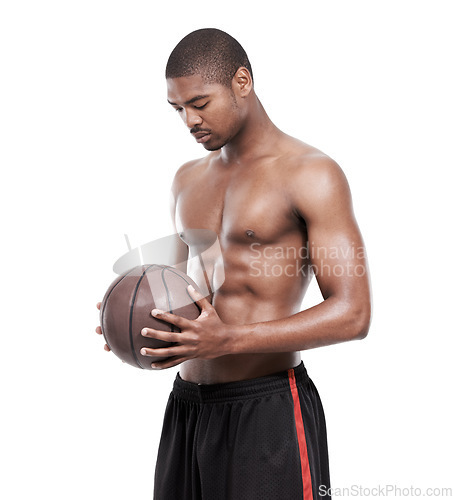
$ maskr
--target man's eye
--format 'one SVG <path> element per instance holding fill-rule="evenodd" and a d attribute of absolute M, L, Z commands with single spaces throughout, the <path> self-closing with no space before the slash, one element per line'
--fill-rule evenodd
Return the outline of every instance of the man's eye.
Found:
<path fill-rule="evenodd" d="M 183 108 L 174 108 L 176 112 L 181 112 Z"/>
<path fill-rule="evenodd" d="M 206 107 L 208 103 L 203 104 L 205 105 L 198 106 L 194 106 L 195 109 L 202 109 Z"/>

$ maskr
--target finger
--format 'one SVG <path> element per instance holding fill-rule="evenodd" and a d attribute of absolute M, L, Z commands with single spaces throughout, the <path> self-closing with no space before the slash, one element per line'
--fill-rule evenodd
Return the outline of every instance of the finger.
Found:
<path fill-rule="evenodd" d="M 173 357 L 160 362 L 156 361 L 151 364 L 152 369 L 156 369 L 157 370 L 170 368 L 178 365 L 189 359 L 191 359 L 187 357 Z"/>
<path fill-rule="evenodd" d="M 145 347 L 141 348 L 140 353 L 144 356 L 155 356 L 165 358 L 185 355 L 186 357 L 188 353 L 187 346 L 177 345 L 179 346 L 174 346 L 166 348 L 165 347 L 159 348 L 147 348 Z"/>
<path fill-rule="evenodd" d="M 98 310 L 100 310 L 101 304 L 101 302 L 98 302 L 96 306 Z"/>
<path fill-rule="evenodd" d="M 181 339 L 181 334 L 178 332 L 171 332 L 159 330 L 152 329 L 147 327 L 147 328 L 142 329 L 141 334 L 145 337 L 152 338 L 169 342 L 179 342 Z"/>
<path fill-rule="evenodd" d="M 190 295 L 196 304 L 200 307 L 202 311 L 212 308 L 212 306 L 209 302 L 207 298 L 205 297 L 199 292 L 191 285 L 189 285 L 187 289 Z"/>
<path fill-rule="evenodd" d="M 100 335 L 102 335 L 102 331 L 100 326 L 96 327 L 96 331 L 95 329 L 96 333 L 98 333 Z"/>
<path fill-rule="evenodd" d="M 104 345 L 104 350 L 108 352 L 111 350 L 107 344 Z"/>
<path fill-rule="evenodd" d="M 174 314 L 157 309 L 152 309 L 151 313 L 154 317 L 172 324 L 176 326 L 181 330 L 190 326 L 190 320 Z"/>

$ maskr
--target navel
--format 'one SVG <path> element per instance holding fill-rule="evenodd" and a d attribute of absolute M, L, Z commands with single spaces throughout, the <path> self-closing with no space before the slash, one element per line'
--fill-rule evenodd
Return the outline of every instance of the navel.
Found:
<path fill-rule="evenodd" d="M 255 236 L 255 232 L 253 230 L 249 229 L 248 228 L 245 232 L 246 235 L 251 238 Z"/>

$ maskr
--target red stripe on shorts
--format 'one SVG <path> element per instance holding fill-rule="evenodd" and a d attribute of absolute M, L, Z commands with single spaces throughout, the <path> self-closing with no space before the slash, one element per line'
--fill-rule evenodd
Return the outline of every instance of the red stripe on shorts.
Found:
<path fill-rule="evenodd" d="M 290 385 L 294 406 L 294 412 L 299 449 L 303 484 L 303 496 L 304 500 L 313 500 L 311 475 L 309 465 L 307 448 L 303 421 L 299 397 L 294 373 L 294 369 L 289 369 L 288 373 Z"/>

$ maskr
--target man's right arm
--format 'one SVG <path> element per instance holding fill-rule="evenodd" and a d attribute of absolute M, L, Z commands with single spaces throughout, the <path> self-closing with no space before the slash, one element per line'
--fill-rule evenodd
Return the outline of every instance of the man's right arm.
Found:
<path fill-rule="evenodd" d="M 177 263 L 173 267 L 183 272 L 187 273 L 188 247 L 179 237 L 175 237 L 174 240 L 173 255 L 170 257 L 171 261 Z M 174 229 L 177 234 L 176 220 L 175 222 L 176 202 L 179 190 L 179 186 L 178 173 L 176 173 L 171 190 L 170 203 L 170 210 Z M 97 326 L 95 330 L 97 334 L 102 335 L 102 331 L 100 326 Z M 96 306 L 99 311 L 102 303 L 101 302 L 98 302 Z M 103 350 L 110 351 L 110 349 L 106 343 Z"/>
<path fill-rule="evenodd" d="M 174 239 L 174 256 L 172 256 L 172 261 L 176 263 L 173 267 L 187 274 L 188 247 L 179 236 Z M 176 222 L 176 205 L 179 189 L 179 183 L 176 175 L 172 186 L 170 198 L 170 208 L 171 216 L 175 233 L 179 234 Z"/>

